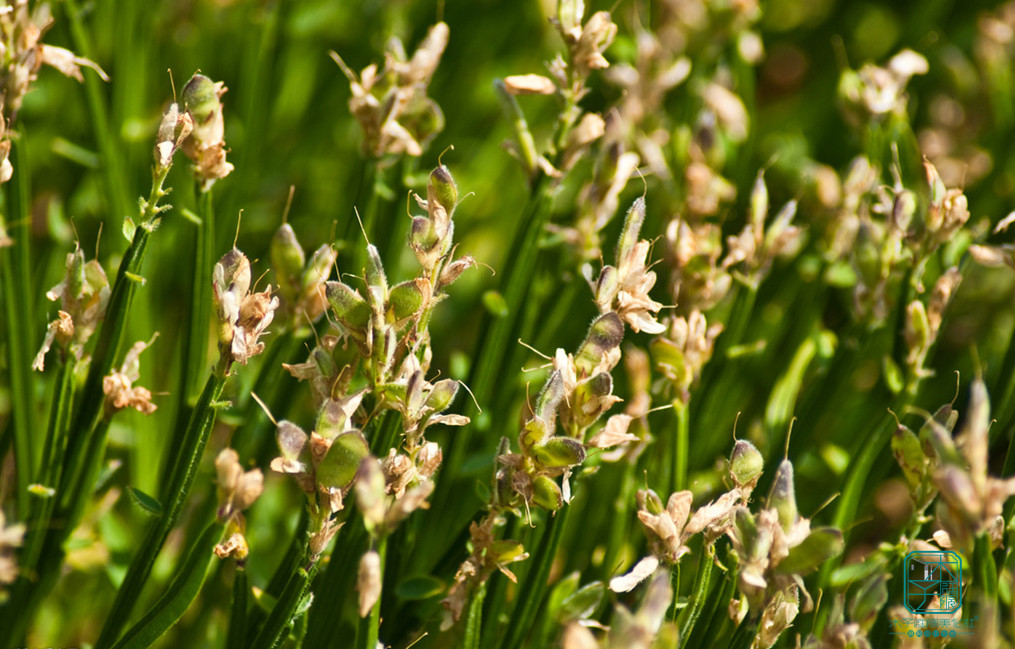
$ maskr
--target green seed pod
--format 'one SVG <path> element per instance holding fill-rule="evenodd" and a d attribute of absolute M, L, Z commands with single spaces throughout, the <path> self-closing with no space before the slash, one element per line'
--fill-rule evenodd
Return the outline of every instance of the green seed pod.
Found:
<path fill-rule="evenodd" d="M 368 324 L 371 311 L 369 306 L 360 294 L 355 290 L 341 282 L 329 280 L 326 284 L 326 296 L 337 320 L 347 328 L 357 331 L 362 331 Z"/>
<path fill-rule="evenodd" d="M 634 248 L 638 241 L 641 228 L 645 218 L 646 212 L 645 200 L 639 196 L 632 205 L 627 214 L 617 250 L 617 266 L 621 266 L 628 255 Z"/>
<path fill-rule="evenodd" d="M 65 300 L 67 301 L 80 299 L 84 294 L 86 286 L 85 267 L 86 266 L 83 252 L 80 248 L 76 248 L 73 252 L 68 254 L 66 266 L 67 270 L 67 279 L 65 295 Z"/>
<path fill-rule="evenodd" d="M 764 467 L 764 460 L 762 454 L 751 442 L 743 440 L 737 440 L 729 460 L 729 472 L 732 480 L 737 487 L 749 486 L 753 488 L 763 471 Z"/>
<path fill-rule="evenodd" d="M 577 440 L 567 437 L 557 437 L 549 438 L 541 444 L 532 448 L 532 455 L 539 464 L 548 469 L 569 467 L 582 463 L 586 456 L 584 446 Z"/>
<path fill-rule="evenodd" d="M 533 481 L 533 495 L 532 502 L 536 505 L 549 511 L 557 511 L 563 504 L 563 496 L 560 488 L 555 481 L 544 475 L 539 475 Z"/>
<path fill-rule="evenodd" d="M 426 400 L 426 406 L 430 408 L 436 413 L 442 412 L 450 406 L 457 393 L 459 386 L 459 382 L 453 379 L 444 379 L 435 384 L 431 390 Z"/>
<path fill-rule="evenodd" d="M 430 219 L 418 216 L 413 218 L 410 235 L 410 245 L 417 251 L 421 253 L 431 251 L 438 242 L 438 236 L 433 223 Z"/>
<path fill-rule="evenodd" d="M 911 354 L 928 349 L 933 342 L 925 307 L 921 301 L 913 300 L 906 308 L 907 315 L 905 329 L 905 338 Z"/>
<path fill-rule="evenodd" d="M 270 259 L 280 286 L 280 290 L 287 299 L 293 299 L 292 288 L 296 280 L 302 272 L 306 261 L 305 253 L 299 243 L 291 226 L 286 222 L 276 232 L 272 239 L 270 246 Z"/>
<path fill-rule="evenodd" d="M 358 468 L 355 485 L 357 505 L 369 533 L 373 534 L 377 527 L 383 524 L 386 512 L 385 501 L 385 478 L 380 464 L 376 458 L 367 457 L 362 460 Z"/>
<path fill-rule="evenodd" d="M 793 482 L 793 466 L 789 460 L 783 460 L 780 464 L 772 486 L 768 501 L 768 507 L 773 508 L 777 511 L 780 524 L 784 531 L 788 531 L 793 524 L 797 521 L 798 513 L 795 497 L 795 490 Z"/>
<path fill-rule="evenodd" d="M 523 451 L 530 451 L 535 447 L 543 442 L 553 432 L 546 422 L 538 417 L 533 417 L 526 422 L 519 433 L 519 443 Z"/>
<path fill-rule="evenodd" d="M 429 178 L 432 192 L 428 192 L 428 199 L 435 199 L 449 212 L 454 209 L 458 199 L 458 192 L 457 187 L 450 172 L 445 165 L 440 165 L 432 171 Z"/>
<path fill-rule="evenodd" d="M 303 273 L 301 281 L 301 287 L 304 291 L 319 287 L 322 283 L 326 281 L 331 272 L 332 267 L 337 257 L 337 253 L 330 245 L 323 245 L 314 251 L 309 264 Z"/>
<path fill-rule="evenodd" d="M 595 301 L 601 308 L 608 309 L 611 305 L 619 290 L 619 278 L 617 268 L 608 265 L 603 267 L 596 282 L 595 291 Z"/>
<path fill-rule="evenodd" d="M 575 356 L 575 364 L 576 370 L 580 376 L 588 376 L 600 364 L 607 353 L 617 348 L 623 340 L 624 330 L 624 323 L 615 312 L 609 312 L 600 316 L 593 322 L 585 339 Z"/>
<path fill-rule="evenodd" d="M 366 282 L 369 288 L 383 295 L 387 295 L 388 287 L 384 270 L 377 248 L 370 243 L 367 247 L 368 261 L 365 271 Z"/>
<path fill-rule="evenodd" d="M 217 84 L 207 77 L 200 74 L 195 74 L 184 87 L 182 93 L 182 99 L 186 110 L 190 112 L 196 123 L 202 123 L 211 118 L 220 107 L 220 102 Z"/>
<path fill-rule="evenodd" d="M 404 282 L 393 287 L 389 293 L 388 320 L 392 323 L 399 323 L 418 314 L 426 303 L 429 291 L 425 290 L 430 287 L 426 279 L 417 279 Z"/>
<path fill-rule="evenodd" d="M 555 371 L 547 381 L 537 398 L 535 408 L 536 416 L 548 422 L 552 422 L 560 402 L 564 397 L 564 383 L 560 371 Z"/>
<path fill-rule="evenodd" d="M 819 528 L 814 530 L 805 538 L 803 542 L 789 550 L 789 554 L 775 567 L 777 573 L 790 575 L 803 575 L 809 573 L 828 560 L 841 553 L 844 545 L 842 531 L 832 528 Z"/>
<path fill-rule="evenodd" d="M 917 488 L 923 480 L 928 466 L 928 461 L 917 436 L 905 426 L 899 425 L 894 432 L 891 442 L 892 453 L 902 469 L 911 490 Z"/>
<path fill-rule="evenodd" d="M 362 434 L 356 430 L 338 436 L 332 443 L 327 453 L 320 463 L 317 468 L 317 482 L 322 486 L 330 488 L 344 488 L 353 480 L 361 463 L 369 454 L 369 446 Z"/>

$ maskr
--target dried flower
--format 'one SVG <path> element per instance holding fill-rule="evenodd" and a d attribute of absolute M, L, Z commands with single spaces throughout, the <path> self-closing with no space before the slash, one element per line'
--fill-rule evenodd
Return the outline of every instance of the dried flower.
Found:
<path fill-rule="evenodd" d="M 364 131 L 363 149 L 369 156 L 379 157 L 385 155 L 407 154 L 411 156 L 420 156 L 426 146 L 443 128 L 444 118 L 437 104 L 427 96 L 427 88 L 448 42 L 449 28 L 444 22 L 434 25 L 411 58 L 407 60 L 402 44 L 394 39 L 385 55 L 385 65 L 380 71 L 375 63 L 368 66 L 357 76 L 335 52 L 330 53 L 349 81 L 352 95 L 349 101 L 350 110 Z"/>
<path fill-rule="evenodd" d="M 219 323 L 219 345 L 223 355 L 227 355 L 233 361 L 246 364 L 249 358 L 262 352 L 265 344 L 258 340 L 266 331 L 279 305 L 278 297 L 272 297 L 270 287 L 259 293 L 250 293 L 251 269 L 245 254 L 234 248 L 220 259 L 213 270 L 213 296 L 216 304 Z"/>
<path fill-rule="evenodd" d="M 74 252 L 68 254 L 66 261 L 66 274 L 63 280 L 45 294 L 50 301 L 60 300 L 62 308 L 58 313 L 58 318 L 49 325 L 45 339 L 32 365 L 33 369 L 43 371 L 45 356 L 55 340 L 80 361 L 84 346 L 104 316 L 110 293 L 109 283 L 104 271 L 96 259 L 85 263 L 83 250 L 76 246 Z"/>
<path fill-rule="evenodd" d="M 154 336 L 150 342 L 138 341 L 128 351 L 120 368 L 114 370 L 103 379 L 103 391 L 106 396 L 106 406 L 107 416 L 116 411 L 126 408 L 132 408 L 149 416 L 158 408 L 152 401 L 152 393 L 144 387 L 132 385 L 140 378 L 140 369 L 139 360 L 140 354 L 154 342 Z"/>
<path fill-rule="evenodd" d="M 250 507 L 263 491 L 263 475 L 260 469 L 256 468 L 249 471 L 243 471 L 237 452 L 230 448 L 225 448 L 216 456 L 215 465 L 218 477 L 218 496 L 219 502 L 218 515 L 219 519 L 226 519 L 236 513 L 242 512 Z"/>

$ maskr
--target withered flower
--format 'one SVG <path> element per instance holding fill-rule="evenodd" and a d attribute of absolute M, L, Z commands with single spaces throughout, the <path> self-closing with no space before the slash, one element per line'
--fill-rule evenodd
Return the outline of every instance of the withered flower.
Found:
<path fill-rule="evenodd" d="M 103 379 L 103 391 L 106 396 L 106 408 L 108 414 L 127 408 L 132 408 L 149 416 L 158 408 L 152 401 L 152 393 L 144 387 L 132 385 L 140 378 L 140 367 L 139 360 L 140 354 L 154 342 L 154 336 L 150 342 L 138 341 L 128 351 L 120 368 L 114 370 Z"/>
<path fill-rule="evenodd" d="M 270 287 L 259 293 L 250 293 L 251 272 L 249 262 L 244 254 L 234 247 L 230 252 L 226 253 L 215 266 L 213 273 L 213 296 L 216 304 L 219 323 L 219 345 L 223 355 L 228 355 L 230 360 L 244 364 L 253 356 L 262 352 L 265 344 L 258 340 L 266 333 L 267 326 L 271 323 L 279 303 L 278 297 L 272 297 Z"/>
<path fill-rule="evenodd" d="M 109 283 L 104 271 L 96 259 L 85 263 L 83 250 L 76 246 L 74 252 L 68 254 L 66 261 L 66 274 L 63 280 L 45 294 L 50 301 L 61 301 L 57 319 L 50 323 L 43 344 L 35 358 L 32 368 L 39 371 L 43 370 L 45 357 L 55 340 L 80 361 L 84 346 L 104 316 L 110 293 Z"/>
<path fill-rule="evenodd" d="M 449 27 L 441 21 L 433 26 L 412 57 L 408 59 L 400 42 L 392 40 L 385 55 L 385 66 L 379 70 L 377 64 L 370 64 L 358 75 L 349 68 L 336 52 L 330 54 L 349 81 L 352 95 L 349 101 L 350 110 L 364 131 L 363 149 L 369 155 L 375 157 L 391 154 L 406 154 L 419 157 L 427 145 L 443 128 L 444 118 L 439 106 L 427 96 L 427 89 L 448 41 Z"/>

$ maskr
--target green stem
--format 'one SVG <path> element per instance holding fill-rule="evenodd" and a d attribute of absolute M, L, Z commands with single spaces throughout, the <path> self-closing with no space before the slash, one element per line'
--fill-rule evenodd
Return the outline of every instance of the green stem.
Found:
<path fill-rule="evenodd" d="M 360 649 L 376 649 L 379 639 L 381 601 L 382 597 L 379 595 L 376 601 L 371 608 L 369 616 L 361 621 L 358 636 Z M 377 542 L 376 551 L 380 558 L 381 575 L 380 576 L 381 583 L 383 583 L 386 559 L 387 555 L 387 536 L 382 536 Z"/>
<path fill-rule="evenodd" d="M 504 642 L 500 645 L 501 649 L 519 649 L 531 629 L 536 615 L 541 605 L 551 566 L 563 533 L 570 507 L 566 506 L 557 512 L 550 522 L 534 558 L 535 563 L 531 568 L 518 595 Z"/>
<path fill-rule="evenodd" d="M 982 609 L 996 610 L 998 593 L 998 580 L 997 569 L 991 548 L 991 542 L 988 533 L 983 533 L 975 538 L 973 557 L 974 581 L 977 585 L 980 592 L 980 599 L 979 603 Z"/>
<path fill-rule="evenodd" d="M 683 490 L 687 487 L 689 442 L 689 404 L 679 399 L 673 401 L 673 409 L 676 416 L 676 427 L 674 433 L 673 454 L 673 477 L 671 493 Z"/>
<path fill-rule="evenodd" d="M 316 563 L 308 569 L 301 567 L 293 573 L 267 619 L 249 649 L 275 649 L 281 642 L 299 604 L 302 600 L 316 570 Z"/>
<path fill-rule="evenodd" d="M 52 406 L 43 455 L 43 462 L 39 470 L 36 482 L 46 487 L 53 488 L 59 482 L 74 391 L 74 377 L 76 362 L 73 355 L 69 355 L 61 365 L 53 397 Z M 41 498 L 30 509 L 35 510 L 30 522 L 30 532 L 19 562 L 21 569 L 31 569 L 36 566 L 56 503 L 57 495 Z"/>
<path fill-rule="evenodd" d="M 215 224 L 212 195 L 210 190 L 200 194 L 200 214 L 201 222 L 197 227 L 195 239 L 195 262 L 192 288 L 190 322 L 184 333 L 186 353 L 182 375 L 181 404 L 188 404 L 191 398 L 197 391 L 200 379 L 206 370 L 208 353 L 208 333 L 211 319 L 212 296 L 210 287 L 215 259 Z"/>
<path fill-rule="evenodd" d="M 226 644 L 226 649 L 245 649 L 246 645 L 248 597 L 250 591 L 245 568 L 238 564 L 234 575 L 232 601 Z"/>
<path fill-rule="evenodd" d="M 194 600 L 206 580 L 209 565 L 213 559 L 213 549 L 222 536 L 225 524 L 219 520 L 208 525 L 206 529 L 193 545 L 185 561 L 179 568 L 173 581 L 163 595 L 143 617 L 114 645 L 114 649 L 144 649 L 150 646 L 178 621 Z"/>
<path fill-rule="evenodd" d="M 687 641 L 695 627 L 708 597 L 709 588 L 711 584 L 711 575 L 713 564 L 713 551 L 710 547 L 707 552 L 703 552 L 700 559 L 702 563 L 698 568 L 694 590 L 689 605 L 682 611 L 679 627 L 679 636 L 682 648 L 687 646 Z M 675 600 L 679 593 L 675 592 L 674 596 Z"/>
<path fill-rule="evenodd" d="M 222 357 L 214 373 L 210 375 L 189 420 L 182 450 L 178 461 L 169 475 L 161 496 L 163 511 L 161 515 L 152 521 L 143 543 L 132 560 L 95 646 L 100 649 L 110 646 L 116 639 L 129 618 L 134 605 L 141 594 L 155 561 L 169 533 L 178 521 L 191 488 L 216 415 L 217 403 L 224 387 L 229 362 L 227 357 Z"/>
<path fill-rule="evenodd" d="M 38 458 L 36 452 L 37 413 L 32 395 L 33 380 L 30 355 L 35 348 L 32 328 L 35 323 L 30 276 L 30 231 L 28 162 L 24 154 L 23 137 L 16 142 L 11 152 L 15 175 L 4 186 L 4 210 L 8 219 L 15 219 L 7 223 L 14 246 L 0 249 L 0 272 L 5 324 L 8 337 L 6 342 L 11 402 L 20 406 L 12 409 L 12 425 L 14 436 L 15 475 L 17 516 L 27 518 L 29 506 L 28 486 Z"/>
<path fill-rule="evenodd" d="M 481 635 L 483 616 L 483 606 L 487 590 L 487 582 L 483 582 L 479 587 L 469 604 L 464 637 L 462 644 L 462 649 L 479 649 Z"/>

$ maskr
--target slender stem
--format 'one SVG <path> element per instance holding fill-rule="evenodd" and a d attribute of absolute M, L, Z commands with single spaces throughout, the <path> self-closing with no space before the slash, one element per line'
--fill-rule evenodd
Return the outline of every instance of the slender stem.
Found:
<path fill-rule="evenodd" d="M 251 645 L 251 649 L 273 649 L 280 644 L 300 602 L 303 598 L 316 570 L 316 563 L 308 569 L 301 567 L 293 573 L 267 619 Z"/>
<path fill-rule="evenodd" d="M 215 371 L 209 377 L 189 420 L 183 446 L 179 459 L 170 474 L 162 492 L 163 513 L 152 521 L 143 543 L 136 553 L 128 569 L 96 644 L 97 649 L 108 647 L 115 641 L 126 622 L 150 574 L 153 565 L 169 533 L 178 521 L 192 484 L 216 416 L 217 404 L 225 383 L 228 365 L 227 357 L 223 357 Z"/>
<path fill-rule="evenodd" d="M 234 573 L 232 599 L 226 645 L 226 649 L 246 649 L 247 615 L 249 588 L 246 570 L 238 564 Z"/>
<path fill-rule="evenodd" d="M 479 649 L 481 635 L 483 616 L 483 606 L 487 590 L 487 582 L 483 582 L 479 587 L 469 604 L 464 637 L 462 644 L 462 649 Z"/>
<path fill-rule="evenodd" d="M 701 564 L 698 568 L 695 585 L 691 600 L 681 615 L 679 637 L 681 641 L 681 646 L 687 646 L 687 641 L 695 627 L 705 605 L 711 583 L 711 575 L 713 564 L 713 551 L 710 547 L 706 552 L 702 552 L 700 559 Z M 675 599 L 679 593 L 675 592 Z"/>
<path fill-rule="evenodd" d="M 74 390 L 74 375 L 76 363 L 71 353 L 63 362 L 58 374 L 57 383 L 53 396 L 51 414 L 44 447 L 43 462 L 40 467 L 36 482 L 46 487 L 53 488 L 59 481 Z M 57 498 L 54 496 L 42 498 L 30 509 L 34 510 L 27 541 L 19 562 L 23 570 L 34 568 L 39 558 Z"/>
<path fill-rule="evenodd" d="M 213 558 L 213 549 L 222 536 L 225 526 L 224 521 L 215 521 L 208 525 L 191 547 L 184 562 L 179 568 L 173 581 L 163 595 L 141 619 L 125 633 L 122 639 L 114 645 L 114 649 L 144 649 L 148 647 L 164 634 L 169 628 L 179 620 L 192 603 L 206 580 L 209 565 Z"/>
<path fill-rule="evenodd" d="M 566 506 L 559 510 L 550 522 L 534 558 L 535 563 L 531 568 L 518 595 L 504 641 L 500 644 L 501 649 L 518 649 L 533 626 L 534 619 L 540 608 L 553 559 L 562 537 L 570 507 Z"/>
<path fill-rule="evenodd" d="M 673 454 L 673 479 L 671 493 L 683 490 L 687 487 L 688 469 L 689 437 L 689 404 L 678 398 L 673 401 L 673 408 L 676 418 L 676 426 L 674 431 Z"/>
<path fill-rule="evenodd" d="M 184 358 L 184 368 L 181 379 L 183 383 L 180 398 L 185 404 L 197 392 L 201 376 L 206 372 L 208 353 L 208 336 L 212 299 L 210 287 L 214 263 L 215 245 L 215 223 L 212 194 L 210 190 L 200 194 L 200 212 L 201 222 L 197 227 L 195 238 L 195 262 L 192 288 L 190 322 L 184 333 L 186 354 Z"/>
<path fill-rule="evenodd" d="M 13 444 L 16 470 L 15 475 L 17 516 L 27 518 L 29 502 L 28 486 L 38 459 L 36 449 L 37 414 L 32 393 L 32 375 L 30 355 L 35 348 L 32 327 L 34 323 L 30 265 L 30 232 L 28 164 L 23 134 L 10 151 L 14 166 L 14 175 L 4 186 L 4 208 L 14 245 L 8 248 L 0 248 L 0 288 L 3 294 L 4 322 L 8 336 L 6 343 L 11 403 L 20 405 L 12 411 Z"/>

